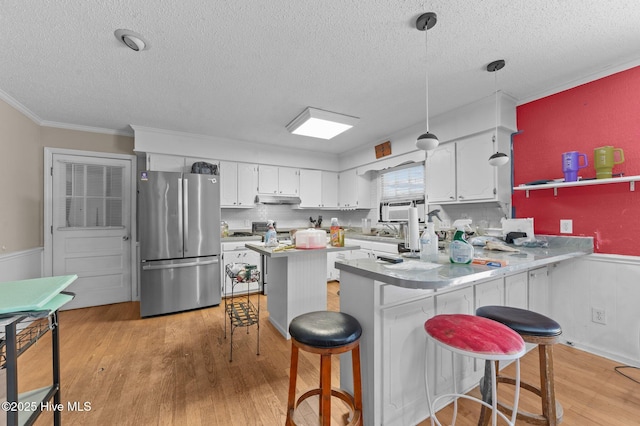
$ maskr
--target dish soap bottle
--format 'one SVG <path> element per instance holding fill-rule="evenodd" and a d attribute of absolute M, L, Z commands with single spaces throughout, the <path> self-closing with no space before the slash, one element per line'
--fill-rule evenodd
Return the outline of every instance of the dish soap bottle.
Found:
<path fill-rule="evenodd" d="M 267 223 L 267 225 L 268 229 L 265 235 L 265 246 L 268 247 L 274 247 L 278 246 L 277 234 L 274 225 L 274 221 L 270 219 Z"/>
<path fill-rule="evenodd" d="M 438 239 L 435 233 L 434 222 L 427 222 L 426 228 L 420 238 L 420 259 L 424 261 L 437 263 L 438 259 Z"/>
<path fill-rule="evenodd" d="M 331 220 L 330 233 L 330 245 L 334 247 L 339 247 L 340 245 L 340 239 L 339 237 L 340 227 L 338 223 L 338 219 L 336 218 L 332 218 Z"/>
<path fill-rule="evenodd" d="M 471 219 L 463 219 L 459 220 L 456 220 L 453 225 L 456 229 L 456 230 L 453 240 L 449 245 L 450 257 L 450 263 L 467 264 L 471 263 L 474 253 L 474 248 L 465 238 L 465 227 L 471 224 Z"/>

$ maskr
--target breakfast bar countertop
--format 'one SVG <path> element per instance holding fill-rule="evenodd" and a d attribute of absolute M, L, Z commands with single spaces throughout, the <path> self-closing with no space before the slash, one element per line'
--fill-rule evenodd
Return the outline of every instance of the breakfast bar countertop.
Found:
<path fill-rule="evenodd" d="M 317 252 L 327 252 L 342 251 L 359 250 L 361 246 L 354 245 L 335 247 L 329 245 L 323 248 L 305 249 L 287 249 L 277 250 L 277 247 L 265 247 L 264 243 L 247 243 L 244 245 L 248 248 L 268 257 L 274 258 L 275 257 L 282 257 L 297 256 Z"/>
<path fill-rule="evenodd" d="M 366 258 L 340 261 L 336 262 L 336 268 L 343 271 L 347 271 L 361 276 L 405 288 L 438 290 L 471 283 L 480 280 L 507 275 L 560 261 L 593 253 L 593 237 L 567 237 L 545 236 L 549 244 L 546 248 L 538 247 L 534 248 L 522 247 L 516 247 L 519 252 L 508 252 L 489 250 L 479 247 L 475 247 L 475 257 L 506 261 L 507 265 L 503 267 L 494 267 L 476 264 L 450 264 L 447 253 L 440 251 L 438 264 L 425 262 L 414 259 L 406 259 L 401 263 L 393 264 L 383 261 Z"/>

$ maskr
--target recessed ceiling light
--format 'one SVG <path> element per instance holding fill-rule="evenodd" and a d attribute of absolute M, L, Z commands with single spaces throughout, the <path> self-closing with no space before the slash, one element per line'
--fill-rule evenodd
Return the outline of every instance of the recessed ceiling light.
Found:
<path fill-rule="evenodd" d="M 144 39 L 142 35 L 129 30 L 123 29 L 119 29 L 114 32 L 116 38 L 119 40 L 132 50 L 136 51 L 149 50 L 150 46 L 149 42 Z"/>
<path fill-rule="evenodd" d="M 359 118 L 322 110 L 310 107 L 307 108 L 285 127 L 293 134 L 313 137 L 328 140 L 340 134 L 354 126 L 358 122 Z"/>

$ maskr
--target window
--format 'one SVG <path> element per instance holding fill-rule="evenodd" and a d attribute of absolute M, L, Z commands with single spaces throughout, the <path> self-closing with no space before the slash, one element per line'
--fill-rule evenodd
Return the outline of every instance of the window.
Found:
<path fill-rule="evenodd" d="M 380 185 L 381 183 L 381 201 L 386 202 L 400 200 L 419 200 L 424 199 L 425 195 L 424 170 L 424 163 L 413 164 L 401 166 L 381 172 Z"/>
<path fill-rule="evenodd" d="M 61 227 L 81 228 L 90 227 L 122 227 L 123 203 L 122 195 L 123 179 L 123 167 L 83 164 L 67 163 L 64 168 L 66 179 L 62 180 L 65 203 L 61 205 L 65 210 L 64 217 L 65 223 L 57 224 Z"/>

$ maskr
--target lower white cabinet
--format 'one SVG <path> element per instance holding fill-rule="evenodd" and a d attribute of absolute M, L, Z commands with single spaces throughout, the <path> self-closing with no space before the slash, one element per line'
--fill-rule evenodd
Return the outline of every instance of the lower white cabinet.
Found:
<path fill-rule="evenodd" d="M 259 271 L 262 271 L 260 255 L 256 252 L 245 247 L 245 242 L 222 242 L 223 259 L 224 264 L 222 270 L 222 297 L 229 296 L 231 292 L 231 281 L 226 275 L 226 265 L 234 263 L 245 263 L 255 265 L 257 265 Z M 249 291 L 256 292 L 260 290 L 260 282 L 252 282 L 250 283 L 239 283 L 233 288 L 234 293 L 245 292 L 249 289 Z"/>
<path fill-rule="evenodd" d="M 549 280 L 548 267 L 546 266 L 539 268 L 530 270 L 528 273 L 528 309 L 547 316 L 551 315 L 550 310 L 549 287 Z"/>

